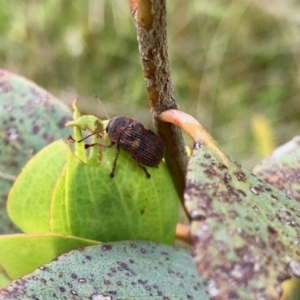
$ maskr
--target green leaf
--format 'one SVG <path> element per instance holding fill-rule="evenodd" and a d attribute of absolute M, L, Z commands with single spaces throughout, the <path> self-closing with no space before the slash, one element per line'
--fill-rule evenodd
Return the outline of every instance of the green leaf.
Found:
<path fill-rule="evenodd" d="M 172 186 L 172 182 L 164 163 L 157 168 L 147 168 L 152 177 L 148 179 L 142 169 L 136 165 L 127 152 L 121 150 L 114 179 L 109 176 L 116 151 L 115 147 L 108 149 L 103 149 L 101 163 L 99 167 L 90 166 L 83 163 L 68 149 L 66 174 L 61 178 L 65 183 L 58 183 L 55 195 L 53 199 L 51 215 L 51 231 L 104 241 L 108 241 L 132 239 L 145 239 L 169 244 L 173 244 L 178 211 L 178 198 Z"/>
<path fill-rule="evenodd" d="M 8 204 L 8 210 L 11 217 L 22 230 L 28 233 L 33 232 L 54 232 L 102 241 L 108 241 L 130 239 L 142 239 L 171 244 L 174 240 L 178 211 L 178 199 L 173 187 L 171 178 L 163 162 L 158 168 L 148 168 L 153 178 L 147 179 L 142 169 L 136 165 L 127 152 L 121 151 L 118 162 L 115 178 L 111 179 L 109 175 L 116 155 L 116 146 L 110 149 L 98 147 L 93 148 L 93 159 L 98 159 L 97 164 L 91 166 L 84 163 L 72 153 L 70 146 L 66 147 L 61 140 L 45 148 L 34 157 L 26 166 L 16 182 L 10 194 Z M 98 128 L 98 119 L 91 116 L 86 116 L 89 122 L 84 122 L 84 116 L 79 118 L 79 123 L 88 124 L 93 131 Z M 75 143 L 75 148 L 79 145 L 84 148 L 84 143 Z M 96 154 L 101 150 L 101 160 Z M 104 140 L 103 144 L 108 144 L 109 140 Z M 76 128 L 82 128 L 77 123 Z"/>
<path fill-rule="evenodd" d="M 71 250 L 86 246 L 94 245 L 100 242 L 75 237 L 49 233 L 45 233 L 43 234 L 17 234 L 0 236 L 0 265 L 13 280 L 30 273 L 42 265 L 48 263 L 56 257 Z"/>
<path fill-rule="evenodd" d="M 197 299 L 205 300 L 209 299 L 204 281 L 199 278 L 191 256 L 186 252 L 169 246 L 140 241 L 127 241 L 125 242 L 118 242 L 88 247 L 80 250 L 75 250 L 63 255 L 51 263 L 40 268 L 33 273 L 14 282 L 0 292 L 0 298 L 4 300 L 9 299 L 30 299 L 34 297 L 40 299 L 93 299 L 126 299 L 139 300 L 168 299 L 179 300 Z"/>
<path fill-rule="evenodd" d="M 65 125 L 68 126 L 75 126 L 79 128 L 81 130 L 87 130 L 93 133 L 96 131 L 103 131 L 103 126 L 101 121 L 96 117 L 92 115 L 86 115 L 82 116 L 79 116 L 75 119 L 72 121 L 67 122 Z M 78 109 L 75 102 L 73 105 L 73 107 L 78 113 Z M 82 136 L 78 136 L 78 139 L 82 138 Z"/>
<path fill-rule="evenodd" d="M 22 77 L 0 69 L 0 118 L 1 122 L 0 131 L 0 218 L 0 233 L 10 233 L 18 231 L 8 217 L 5 209 L 7 196 L 9 190 L 12 185 L 15 178 L 19 173 L 27 161 L 41 149 L 48 144 L 63 137 L 67 137 L 70 133 L 69 129 L 64 127 L 64 123 L 71 119 L 72 115 L 68 108 L 46 91 L 32 82 Z"/>
<path fill-rule="evenodd" d="M 17 179 L 9 194 L 7 207 L 9 216 L 19 228 L 28 233 L 33 232 L 45 232 L 50 231 L 50 213 L 51 199 L 55 185 L 62 172 L 64 166 L 66 162 L 66 145 L 61 139 L 51 144 L 43 149 L 29 161 Z"/>
<path fill-rule="evenodd" d="M 254 168 L 253 173 L 257 175 L 260 178 L 269 183 L 278 189 L 282 191 L 288 196 L 300 202 L 300 136 L 297 136 L 292 140 L 275 150 L 270 157 L 267 158 Z"/>
<path fill-rule="evenodd" d="M 74 126 L 74 137 L 75 143 L 74 152 L 77 157 L 85 163 L 89 165 L 95 166 L 99 166 L 101 154 L 101 148 L 95 147 L 90 148 L 90 152 L 88 158 L 86 152 L 82 138 L 83 136 L 81 130 L 87 130 L 91 132 L 90 136 L 92 136 L 92 143 L 98 142 L 98 137 L 100 137 L 103 132 L 103 125 L 108 122 L 103 122 L 95 116 L 89 115 L 80 116 L 75 119 L 75 115 L 79 115 L 79 111 L 76 104 L 77 101 L 74 101 L 73 105 L 74 113 L 74 120 L 66 123 L 66 126 Z"/>
<path fill-rule="evenodd" d="M 0 265 L 0 290 L 9 284 L 11 281 L 2 267 Z"/>

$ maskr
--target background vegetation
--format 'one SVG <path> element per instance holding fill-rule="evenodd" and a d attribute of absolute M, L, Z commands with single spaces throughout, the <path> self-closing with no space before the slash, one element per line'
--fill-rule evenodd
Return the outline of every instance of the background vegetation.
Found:
<path fill-rule="evenodd" d="M 212 0 L 203 1 L 193 0 L 187 1 L 173 0 L 168 2 L 168 35 L 170 60 L 173 82 L 180 108 L 197 118 L 212 134 L 225 151 L 250 168 L 273 148 L 299 134 L 300 100 L 299 70 L 300 62 L 300 3 L 294 0 Z M 104 115 L 102 109 L 93 97 L 93 93 L 98 93 L 111 116 L 125 114 L 139 119 L 147 124 L 151 123 L 137 47 L 135 28 L 130 16 L 128 1 L 92 0 L 52 1 L 22 0 L 0 1 L 0 67 L 22 75 L 36 82 L 70 105 L 75 96 L 80 98 L 79 106 L 87 113 L 95 113 L 96 109 L 99 115 Z"/>

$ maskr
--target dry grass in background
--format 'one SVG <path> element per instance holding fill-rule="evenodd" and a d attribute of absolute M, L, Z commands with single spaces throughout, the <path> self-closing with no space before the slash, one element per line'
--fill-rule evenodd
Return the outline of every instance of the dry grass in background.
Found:
<path fill-rule="evenodd" d="M 168 2 L 168 28 L 169 50 L 173 82 L 180 108 L 193 115 L 208 129 L 225 151 L 246 166 L 251 167 L 276 146 L 299 134 L 300 100 L 299 68 L 300 64 L 300 5 L 298 1 L 288 0 L 239 0 L 187 1 L 173 0 Z M 65 102 L 70 104 L 74 97 L 80 97 L 81 107 L 88 113 L 94 113 L 96 108 L 99 115 L 105 116 L 93 96 L 95 92 L 99 94 L 111 116 L 123 114 L 138 118 L 147 124 L 151 123 L 138 52 L 134 26 L 129 11 L 128 1 L 88 0 L 58 1 L 46 0 L 42 1 L 24 0 L 22 1 L 0 1 L 0 49 L 1 67 L 25 76 L 41 85 Z"/>

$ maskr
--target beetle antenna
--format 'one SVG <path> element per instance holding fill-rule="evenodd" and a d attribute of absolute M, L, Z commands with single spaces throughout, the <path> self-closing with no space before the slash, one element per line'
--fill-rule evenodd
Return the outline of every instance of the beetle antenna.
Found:
<path fill-rule="evenodd" d="M 110 119 L 106 110 L 101 100 L 97 94 L 95 94 L 95 97 L 99 102 L 103 111 L 104 111 L 105 115 L 107 118 L 108 121 Z"/>
<path fill-rule="evenodd" d="M 100 131 L 96 131 L 88 135 L 81 139 L 82 140 L 77 141 L 78 143 L 83 141 L 94 135 L 97 135 L 97 137 L 101 138 L 101 134 L 102 134 L 104 130 L 98 130 Z M 70 138 L 69 136 L 68 141 Z"/>

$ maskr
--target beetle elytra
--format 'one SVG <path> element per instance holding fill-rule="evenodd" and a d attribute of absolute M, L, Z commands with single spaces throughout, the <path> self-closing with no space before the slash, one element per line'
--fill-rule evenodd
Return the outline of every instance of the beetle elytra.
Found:
<path fill-rule="evenodd" d="M 117 160 L 121 149 L 122 149 L 129 153 L 138 166 L 143 169 L 147 177 L 150 178 L 151 176 L 145 167 L 157 167 L 163 158 L 164 152 L 164 145 L 162 139 L 155 133 L 137 120 L 124 116 L 117 116 L 110 120 L 105 130 L 107 133 L 110 140 L 110 145 L 104 145 L 100 143 L 86 144 L 85 148 L 96 146 L 109 148 L 116 144 L 117 144 L 116 152 L 116 156 L 114 160 L 112 170 L 109 176 L 113 179 L 116 168 Z"/>

